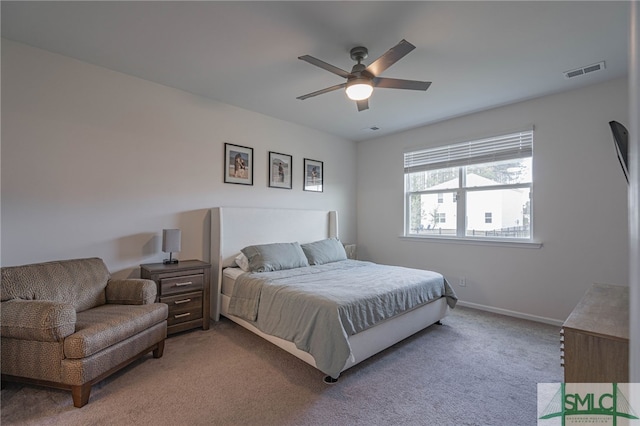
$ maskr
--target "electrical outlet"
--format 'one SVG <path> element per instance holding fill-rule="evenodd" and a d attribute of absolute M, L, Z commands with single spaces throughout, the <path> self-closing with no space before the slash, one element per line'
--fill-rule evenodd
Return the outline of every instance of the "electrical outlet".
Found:
<path fill-rule="evenodd" d="M 466 277 L 464 277 L 459 279 L 459 286 L 461 287 L 465 287 L 467 286 Z"/>

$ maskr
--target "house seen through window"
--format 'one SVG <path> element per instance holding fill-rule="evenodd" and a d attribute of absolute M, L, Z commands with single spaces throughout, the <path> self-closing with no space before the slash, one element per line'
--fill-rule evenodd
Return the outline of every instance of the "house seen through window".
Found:
<path fill-rule="evenodd" d="M 533 129 L 499 136 L 439 147 L 411 151 L 404 154 L 405 174 L 405 236 L 449 237 L 479 239 L 532 240 L 531 214 Z"/>

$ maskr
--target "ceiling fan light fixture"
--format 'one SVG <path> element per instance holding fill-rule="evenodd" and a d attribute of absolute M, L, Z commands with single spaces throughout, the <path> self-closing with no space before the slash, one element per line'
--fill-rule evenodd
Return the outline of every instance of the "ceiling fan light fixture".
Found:
<path fill-rule="evenodd" d="M 370 79 L 360 77 L 351 80 L 347 85 L 346 89 L 345 89 L 347 97 L 352 100 L 358 101 L 367 99 L 371 96 L 373 89 L 372 83 Z"/>
<path fill-rule="evenodd" d="M 368 57 L 368 50 L 362 46 L 353 47 L 350 52 L 351 59 L 357 62 L 352 68 L 350 72 L 308 55 L 303 55 L 298 58 L 347 80 L 340 83 L 296 98 L 302 100 L 345 88 L 345 95 L 351 100 L 355 100 L 358 112 L 369 109 L 369 98 L 372 94 L 374 86 L 380 88 L 418 90 L 425 91 L 430 86 L 431 82 L 380 77 L 380 74 L 401 59 L 416 47 L 404 39 L 394 47 L 386 51 L 383 55 L 367 66 L 362 64 L 362 60 Z"/>

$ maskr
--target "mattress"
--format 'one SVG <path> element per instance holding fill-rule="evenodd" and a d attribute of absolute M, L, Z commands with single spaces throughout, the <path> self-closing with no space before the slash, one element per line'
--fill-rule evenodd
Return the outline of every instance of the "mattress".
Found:
<path fill-rule="evenodd" d="M 295 343 L 297 349 L 312 354 L 318 369 L 335 378 L 353 356 L 348 338 L 380 323 L 444 297 L 451 308 L 457 299 L 453 290 L 441 274 L 429 271 L 350 260 L 343 260 L 325 264 L 259 273 L 243 274 L 236 277 L 236 282 L 228 309 L 230 314 L 250 322 L 263 332 Z M 231 277 L 227 276 L 227 281 L 232 282 Z"/>
<path fill-rule="evenodd" d="M 222 288 L 221 293 L 230 297 L 233 293 L 233 288 L 235 284 L 237 277 L 244 273 L 245 273 L 242 269 L 233 267 L 225 268 L 223 271 Z"/>

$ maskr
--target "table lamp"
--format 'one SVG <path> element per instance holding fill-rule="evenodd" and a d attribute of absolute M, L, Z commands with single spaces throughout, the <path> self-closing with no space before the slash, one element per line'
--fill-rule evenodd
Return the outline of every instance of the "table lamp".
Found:
<path fill-rule="evenodd" d="M 165 264 L 174 264 L 178 263 L 178 259 L 173 258 L 172 255 L 173 252 L 179 252 L 181 249 L 181 229 L 163 229 L 163 236 L 162 251 L 166 253 L 169 252 L 170 254 L 169 259 L 166 259 L 162 262 Z"/>

